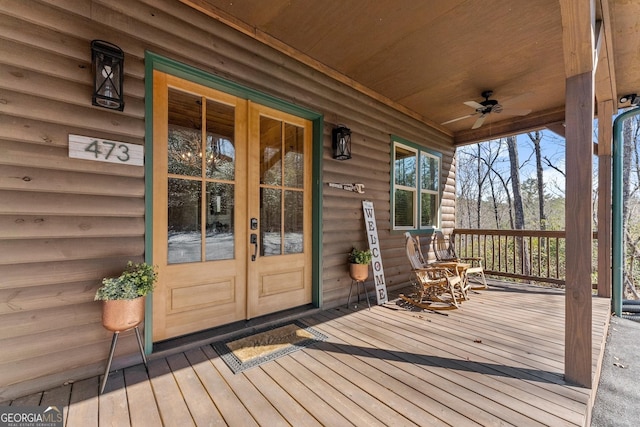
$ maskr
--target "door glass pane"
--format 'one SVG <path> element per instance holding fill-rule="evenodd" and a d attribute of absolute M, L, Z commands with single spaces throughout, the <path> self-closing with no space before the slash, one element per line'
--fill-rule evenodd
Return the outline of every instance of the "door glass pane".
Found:
<path fill-rule="evenodd" d="M 400 189 L 395 189 L 394 199 L 395 227 L 415 227 L 414 218 L 414 192 Z"/>
<path fill-rule="evenodd" d="M 207 261 L 215 260 L 234 259 L 234 185 L 218 183 L 207 183 L 206 238 L 206 243 L 205 252 Z"/>
<path fill-rule="evenodd" d="M 207 178 L 227 180 L 233 180 L 235 175 L 235 158 L 234 127 L 235 113 L 234 108 L 211 100 L 207 100 L 206 125 L 207 129 L 206 138 L 206 160 Z"/>
<path fill-rule="evenodd" d="M 201 150 L 202 128 L 202 121 L 201 112 L 202 101 L 200 97 L 169 88 L 168 100 L 168 173 L 190 176 L 202 176 L 202 154 Z"/>
<path fill-rule="evenodd" d="M 194 178 L 189 180 L 173 178 L 168 179 L 169 190 L 168 251 L 169 263 L 182 263 L 204 261 L 209 261 L 233 258 L 235 245 L 233 232 L 234 210 L 235 149 L 234 138 L 235 108 L 209 99 L 169 88 L 168 111 L 168 173 Z M 203 123 L 203 102 L 206 102 L 206 119 Z M 203 126 L 206 139 L 202 145 Z M 203 204 L 202 197 L 207 197 Z"/>
<path fill-rule="evenodd" d="M 302 188 L 304 180 L 304 129 L 298 126 L 289 124 L 285 124 L 285 169 L 284 173 L 285 181 L 285 186 L 297 188 Z"/>
<path fill-rule="evenodd" d="M 168 264 L 196 262 L 201 260 L 201 244 L 202 240 L 201 233 L 200 217 L 201 183 L 197 181 L 173 178 L 168 178 Z"/>
<path fill-rule="evenodd" d="M 282 181 L 282 122 L 265 117 L 260 117 L 260 183 L 268 185 L 281 185 Z"/>
<path fill-rule="evenodd" d="M 284 254 L 303 253 L 303 221 L 304 215 L 303 196 L 303 192 L 299 191 L 285 191 L 285 215 L 284 217 L 285 241 Z"/>
<path fill-rule="evenodd" d="M 260 225 L 261 233 L 260 252 L 261 256 L 279 255 L 282 253 L 281 218 L 281 203 L 282 191 L 278 189 L 262 188 L 260 192 Z"/>

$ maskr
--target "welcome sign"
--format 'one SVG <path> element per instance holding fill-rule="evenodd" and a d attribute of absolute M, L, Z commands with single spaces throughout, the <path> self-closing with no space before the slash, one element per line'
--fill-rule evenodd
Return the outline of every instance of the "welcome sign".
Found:
<path fill-rule="evenodd" d="M 372 263 L 376 295 L 378 304 L 386 303 L 388 300 L 385 277 L 383 268 L 377 229 L 373 204 L 371 201 L 366 201 L 362 201 L 365 225 L 368 237 L 369 248 L 372 254 Z"/>

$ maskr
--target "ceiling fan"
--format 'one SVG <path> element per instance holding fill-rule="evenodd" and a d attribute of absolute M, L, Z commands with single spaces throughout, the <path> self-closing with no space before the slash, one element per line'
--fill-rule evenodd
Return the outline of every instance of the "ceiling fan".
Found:
<path fill-rule="evenodd" d="M 521 109 L 505 108 L 496 100 L 489 99 L 493 94 L 493 90 L 486 90 L 481 93 L 481 96 L 486 99 L 480 102 L 472 101 L 467 101 L 463 104 L 475 109 L 475 113 L 470 114 L 460 117 L 441 123 L 443 125 L 471 117 L 475 116 L 479 116 L 473 125 L 471 129 L 476 129 L 482 126 L 488 114 L 493 113 L 502 113 L 510 115 L 524 116 L 530 113 L 531 109 Z"/>

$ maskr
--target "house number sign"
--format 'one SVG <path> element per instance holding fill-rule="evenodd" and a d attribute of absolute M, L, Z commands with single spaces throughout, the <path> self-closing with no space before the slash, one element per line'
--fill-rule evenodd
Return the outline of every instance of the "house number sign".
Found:
<path fill-rule="evenodd" d="M 380 250 L 380 246 L 378 236 L 377 227 L 373 205 L 373 202 L 364 200 L 362 202 L 364 216 L 365 226 L 368 237 L 369 248 L 372 254 L 372 263 L 376 295 L 378 304 L 382 304 L 388 301 L 386 285 Z"/>
<path fill-rule="evenodd" d="M 69 157 L 74 158 L 139 166 L 144 165 L 144 151 L 143 146 L 129 143 L 108 140 L 91 137 L 69 134 Z"/>

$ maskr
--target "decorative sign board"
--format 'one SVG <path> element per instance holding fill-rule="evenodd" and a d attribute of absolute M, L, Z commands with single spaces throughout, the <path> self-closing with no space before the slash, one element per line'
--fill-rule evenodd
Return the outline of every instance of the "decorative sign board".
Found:
<path fill-rule="evenodd" d="M 348 191 L 356 192 L 360 194 L 364 194 L 364 184 L 358 183 L 351 184 L 333 183 L 328 183 L 328 187 L 336 188 Z"/>
<path fill-rule="evenodd" d="M 139 166 L 143 166 L 144 162 L 144 150 L 143 146 L 139 145 L 84 136 L 69 134 L 69 157 L 74 158 Z"/>
<path fill-rule="evenodd" d="M 369 245 L 372 255 L 372 263 L 376 295 L 378 304 L 386 303 L 388 300 L 386 285 L 380 250 L 380 246 L 379 242 L 374 210 L 372 202 L 363 200 L 362 203 L 364 216 L 365 226 L 367 232 Z"/>

